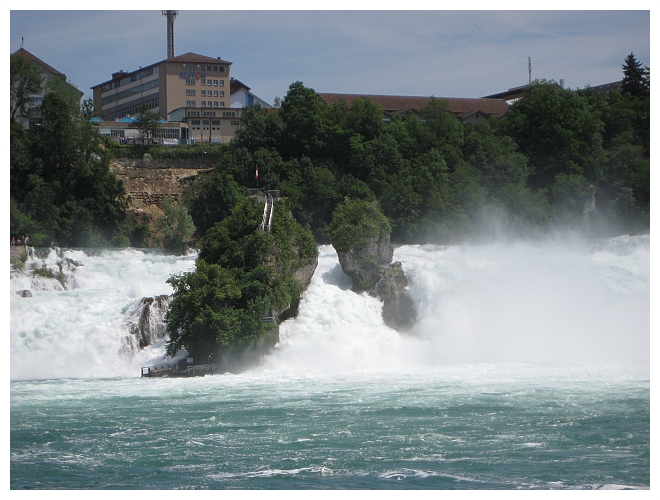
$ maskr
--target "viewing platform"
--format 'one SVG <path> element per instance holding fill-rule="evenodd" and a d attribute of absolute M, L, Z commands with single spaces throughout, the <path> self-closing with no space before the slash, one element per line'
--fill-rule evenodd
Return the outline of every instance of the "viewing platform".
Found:
<path fill-rule="evenodd" d="M 192 358 L 181 359 L 178 363 L 165 364 L 146 366 L 141 368 L 141 377 L 191 377 L 208 375 L 217 373 L 217 368 L 215 364 L 201 364 L 197 365 L 192 363 Z"/>

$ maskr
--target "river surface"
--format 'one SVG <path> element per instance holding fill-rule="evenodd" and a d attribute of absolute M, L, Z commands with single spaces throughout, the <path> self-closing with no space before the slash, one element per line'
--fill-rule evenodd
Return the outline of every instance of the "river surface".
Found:
<path fill-rule="evenodd" d="M 76 262 L 75 283 L 65 290 L 32 289 L 33 298 L 10 295 L 10 488 L 15 489 L 644 489 L 650 488 L 650 260 L 648 235 L 592 241 L 563 237 L 537 243 L 513 242 L 474 246 L 405 246 L 395 249 L 395 259 L 403 262 L 420 321 L 405 335 L 383 325 L 379 301 L 350 291 L 350 279 L 342 273 L 332 246 L 320 247 L 319 266 L 301 304 L 299 317 L 280 326 L 280 343 L 262 365 L 248 372 L 183 379 L 140 379 L 140 366 L 162 362 L 165 347 L 161 342 L 129 357 L 121 348 L 125 322 L 141 298 L 171 292 L 167 277 L 194 268 L 195 255 L 177 257 L 141 250 L 90 251 L 76 250 L 34 258 L 34 263 L 53 265 L 64 257 Z M 12 275 L 11 291 L 32 288 L 28 276 Z"/>

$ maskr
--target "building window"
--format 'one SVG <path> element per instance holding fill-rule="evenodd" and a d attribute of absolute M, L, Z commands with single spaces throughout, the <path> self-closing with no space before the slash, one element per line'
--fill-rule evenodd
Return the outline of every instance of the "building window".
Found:
<path fill-rule="evenodd" d="M 206 101 L 201 101 L 201 105 L 202 107 L 206 107 Z"/>
<path fill-rule="evenodd" d="M 196 90 L 194 89 L 186 89 L 186 96 L 195 96 L 196 94 Z"/>
<path fill-rule="evenodd" d="M 240 121 L 238 120 L 231 120 L 230 124 L 233 126 L 238 126 L 240 125 Z"/>
<path fill-rule="evenodd" d="M 224 66 L 220 66 L 219 69 L 219 71 L 223 72 L 224 70 Z"/>
<path fill-rule="evenodd" d="M 224 86 L 224 80 L 219 80 L 219 86 Z"/>
<path fill-rule="evenodd" d="M 187 100 L 186 102 L 186 106 L 195 107 L 196 105 L 196 101 L 194 100 Z"/>
<path fill-rule="evenodd" d="M 205 86 L 206 84 L 206 80 L 205 78 L 201 78 L 200 80 L 200 84 L 201 86 Z"/>
<path fill-rule="evenodd" d="M 225 107 L 225 102 L 223 101 L 220 102 L 220 107 L 224 107 L 223 108 Z"/>
<path fill-rule="evenodd" d="M 206 90 L 201 90 L 201 96 L 204 97 L 206 96 Z"/>
<path fill-rule="evenodd" d="M 185 67 L 186 70 L 189 71 L 194 71 L 195 68 L 194 65 L 190 64 L 186 64 Z"/>
<path fill-rule="evenodd" d="M 220 91 L 219 94 L 220 97 L 224 97 L 225 95 L 224 91 Z M 214 96 L 218 96 L 218 91 L 215 91 L 214 94 Z"/>
<path fill-rule="evenodd" d="M 195 76 L 187 78 L 186 79 L 186 85 L 196 85 L 196 81 L 194 77 Z"/>
<path fill-rule="evenodd" d="M 200 125 L 200 120 L 192 120 L 191 123 L 193 125 Z"/>
<path fill-rule="evenodd" d="M 178 139 L 179 137 L 179 129 L 177 128 L 160 128 L 158 132 L 157 137 L 167 139 L 174 138 Z"/>

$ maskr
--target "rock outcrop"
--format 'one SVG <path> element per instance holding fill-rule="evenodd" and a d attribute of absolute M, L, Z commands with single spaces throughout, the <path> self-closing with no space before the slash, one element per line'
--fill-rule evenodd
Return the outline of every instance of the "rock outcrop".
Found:
<path fill-rule="evenodd" d="M 376 237 L 366 238 L 366 243 L 358 248 L 350 247 L 347 252 L 337 251 L 342 271 L 353 280 L 352 290 L 358 293 L 365 292 L 383 302 L 383 320 L 387 326 L 399 331 L 405 331 L 410 329 L 417 319 L 414 304 L 406 289 L 409 284 L 400 262 L 392 263 L 393 253 L 389 232 Z"/>
<path fill-rule="evenodd" d="M 161 295 L 154 297 L 143 297 L 132 312 L 123 326 L 127 331 L 128 335 L 124 338 L 122 351 L 126 356 L 131 357 L 140 350 L 166 337 L 167 333 L 167 326 L 165 322 L 165 318 L 171 298 L 169 295 Z"/>
<path fill-rule="evenodd" d="M 413 301 L 406 289 L 408 284 L 407 278 L 403 270 L 400 262 L 396 262 L 382 269 L 382 276 L 373 289 L 368 291 L 369 294 L 379 299 L 383 302 L 383 307 L 382 314 L 385 324 L 399 331 L 407 331 L 413 326 L 417 319 L 416 312 Z"/>
<path fill-rule="evenodd" d="M 352 290 L 358 293 L 365 292 L 383 302 L 383 320 L 389 326 L 401 332 L 410 329 L 417 319 L 413 302 L 406 289 L 408 282 L 400 262 L 392 263 L 393 251 L 390 241 L 390 227 L 388 222 L 375 206 L 365 202 L 348 201 L 339 210 L 331 228 L 333 243 L 337 251 L 340 264 L 344 273 L 353 279 Z"/>
<path fill-rule="evenodd" d="M 370 237 L 368 246 L 359 252 L 352 248 L 347 252 L 338 252 L 339 261 L 344 273 L 353 279 L 352 290 L 358 293 L 365 292 L 383 302 L 382 316 L 385 324 L 399 331 L 405 331 L 410 329 L 416 321 L 416 314 L 413 302 L 406 289 L 408 281 L 400 262 L 392 262 L 393 252 L 389 243 L 389 235 L 379 243 Z"/>
<path fill-rule="evenodd" d="M 393 252 L 390 242 L 389 234 L 385 234 L 380 236 L 367 237 L 365 243 L 358 248 L 352 246 L 346 251 L 338 251 L 338 255 L 340 264 L 344 273 L 353 279 L 353 285 L 352 290 L 356 292 L 369 291 L 379 282 L 382 276 L 383 267 L 388 265 L 392 262 Z"/>

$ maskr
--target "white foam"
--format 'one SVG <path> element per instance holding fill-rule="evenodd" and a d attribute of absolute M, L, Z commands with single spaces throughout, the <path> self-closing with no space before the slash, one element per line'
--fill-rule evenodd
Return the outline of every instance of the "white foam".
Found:
<path fill-rule="evenodd" d="M 121 326 L 125 319 L 125 315 L 142 297 L 173 293 L 166 281 L 171 274 L 191 269 L 194 264 L 194 255 L 183 258 L 129 249 L 121 251 L 105 251 L 97 255 L 88 255 L 80 251 L 66 251 L 63 257 L 83 263 L 74 270 L 77 288 L 65 291 L 32 289 L 33 297 L 23 298 L 13 293 L 10 300 L 11 324 L 10 336 L 11 364 L 11 380 L 31 379 L 130 376 L 139 376 L 139 364 L 155 357 L 162 360 L 164 349 L 162 343 L 144 351 L 132 361 L 118 354 L 126 332 Z M 52 250 L 43 261 L 50 265 L 56 265 L 62 259 Z M 18 276 L 11 289 L 24 289 L 29 280 Z M 40 267 L 42 261 L 35 259 L 34 263 Z"/>
<path fill-rule="evenodd" d="M 588 367 L 606 367 L 613 376 L 624 376 L 611 367 L 630 364 L 647 372 L 649 363 L 650 258 L 648 237 L 608 239 L 591 245 L 573 242 L 519 243 L 459 247 L 405 246 L 395 249 L 395 260 L 401 260 L 409 279 L 409 291 L 418 309 L 419 322 L 409 334 L 400 334 L 382 323 L 382 304 L 371 296 L 350 292 L 351 281 L 341 270 L 333 247 L 320 246 L 319 265 L 301 303 L 299 316 L 280 325 L 280 343 L 260 368 L 240 376 L 243 381 L 252 377 L 337 377 L 343 374 L 414 373 L 434 372 L 439 377 L 510 377 L 518 370 L 528 374 L 531 366 L 551 377 L 558 366 L 572 377 L 586 377 L 597 372 Z M 80 251 L 69 251 L 64 255 L 84 264 L 73 271 L 78 289 L 59 291 L 35 291 L 30 299 L 11 293 L 11 380 L 75 377 L 139 376 L 139 366 L 162 361 L 165 342 L 147 348 L 130 362 L 118 355 L 125 332 L 120 325 L 141 297 L 172 293 L 166 281 L 171 274 L 192 269 L 195 256 L 175 257 L 136 250 L 124 250 L 88 255 Z M 12 274 L 11 290 L 29 289 L 29 279 Z M 57 255 L 51 252 L 46 260 L 56 266 Z"/>

